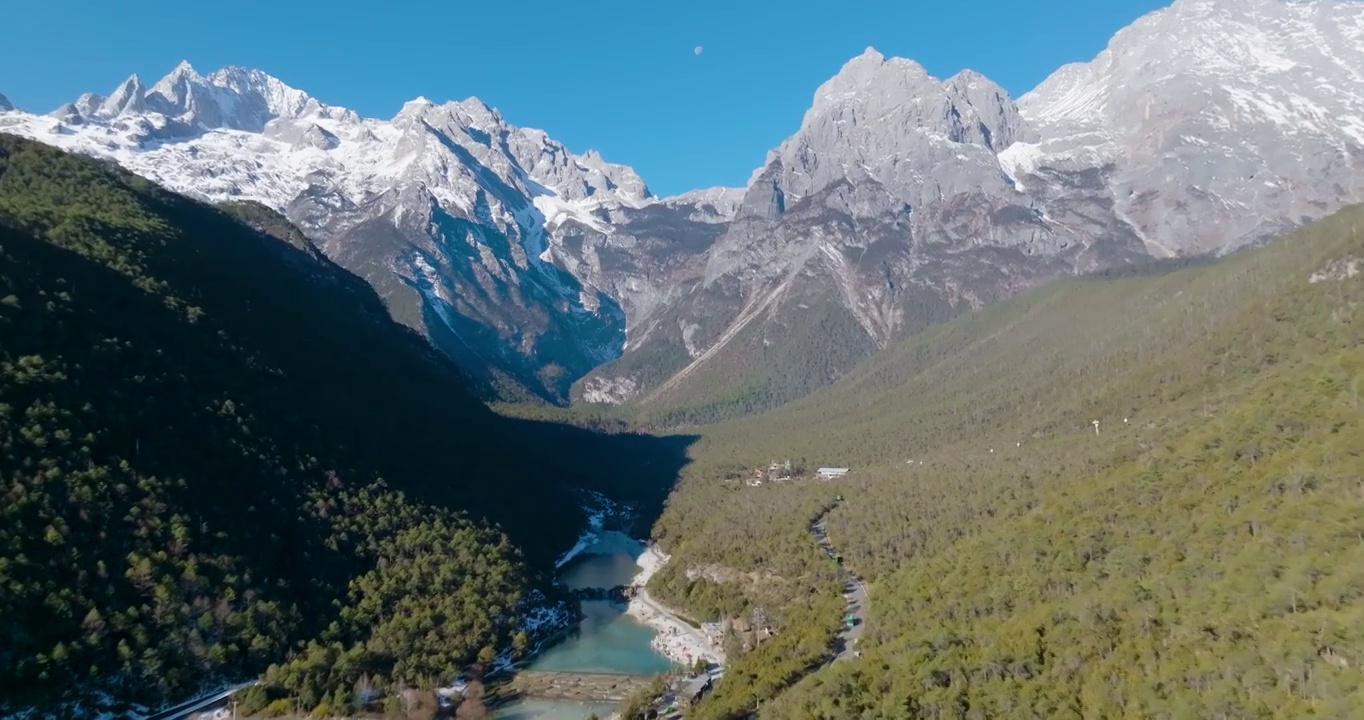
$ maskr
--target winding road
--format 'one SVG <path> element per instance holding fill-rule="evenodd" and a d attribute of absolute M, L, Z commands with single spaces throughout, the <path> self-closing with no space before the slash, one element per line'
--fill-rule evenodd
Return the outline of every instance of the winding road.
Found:
<path fill-rule="evenodd" d="M 852 626 L 845 625 L 837 638 L 835 661 L 855 656 L 857 642 L 864 632 L 868 602 L 868 592 L 862 579 L 840 563 L 844 574 L 843 594 L 846 602 L 845 617 L 851 617 L 855 620 Z M 826 524 L 828 514 L 835 508 L 842 504 L 842 499 L 820 517 L 811 527 L 811 531 L 821 547 L 831 558 L 838 558 L 838 553 L 828 536 Z"/>

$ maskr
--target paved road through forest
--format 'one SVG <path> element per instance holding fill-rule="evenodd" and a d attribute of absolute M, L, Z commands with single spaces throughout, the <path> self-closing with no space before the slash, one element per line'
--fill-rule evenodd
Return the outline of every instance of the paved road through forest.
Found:
<path fill-rule="evenodd" d="M 855 620 L 852 626 L 845 624 L 838 637 L 835 661 L 854 656 L 856 649 L 856 643 L 864 632 L 868 603 L 867 590 L 861 578 L 849 570 L 846 565 L 841 565 L 844 575 L 844 584 L 843 591 L 846 602 L 845 619 L 850 616 Z M 811 530 L 820 545 L 830 557 L 837 558 L 839 555 L 827 533 L 826 520 L 831 508 L 811 526 Z M 840 505 L 844 501 L 840 500 L 834 507 Z"/>

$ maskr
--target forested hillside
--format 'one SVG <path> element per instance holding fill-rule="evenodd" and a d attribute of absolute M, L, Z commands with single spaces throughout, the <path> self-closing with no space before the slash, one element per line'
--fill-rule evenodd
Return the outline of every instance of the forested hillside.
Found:
<path fill-rule="evenodd" d="M 702 615 L 748 615 L 785 582 L 813 583 L 833 568 L 805 531 L 813 512 L 841 493 L 847 500 L 830 515 L 828 532 L 849 566 L 870 579 L 871 614 L 860 657 L 821 668 L 819 656 L 805 653 L 803 671 L 758 660 L 768 645 L 740 658 L 697 716 L 737 718 L 752 710 L 771 718 L 1353 717 L 1364 702 L 1364 399 L 1364 209 L 1354 207 L 1275 242 L 1212 263 L 1058 282 L 900 342 L 827 390 L 767 414 L 705 428 L 685 479 L 655 531 L 676 559 L 657 579 L 659 594 Z M 831 640 L 841 607 L 788 596 L 782 608 L 765 607 L 788 651 Z M 847 479 L 745 486 L 751 469 L 789 458 L 799 466 L 848 465 Z M 687 578 L 686 568 L 707 568 L 709 577 Z"/>
<path fill-rule="evenodd" d="M 446 677 L 459 665 L 527 644 L 520 611 L 553 558 L 572 543 L 581 526 L 583 490 L 598 490 L 648 511 L 660 504 L 682 460 L 685 439 L 659 441 L 500 418 L 483 408 L 448 362 L 394 322 L 368 285 L 336 267 L 284 221 L 256 205 L 211 208 L 100 163 L 0 134 L 0 675 L 6 678 L 0 713 L 35 706 L 62 717 L 92 698 L 157 705 L 213 684 L 252 678 L 274 663 L 276 687 L 310 707 L 326 698 L 344 706 L 357 679 L 422 684 Z"/>

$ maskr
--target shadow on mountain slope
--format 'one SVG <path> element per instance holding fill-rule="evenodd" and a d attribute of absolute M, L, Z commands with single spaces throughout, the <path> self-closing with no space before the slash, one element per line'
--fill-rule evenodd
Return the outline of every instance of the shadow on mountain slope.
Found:
<path fill-rule="evenodd" d="M 390 317 L 371 287 L 334 264 L 283 219 L 258 206 L 209 207 L 97 162 L 0 134 L 0 565 L 8 581 L 0 591 L 0 671 L 26 690 L 1 702 L 46 707 L 81 701 L 72 687 L 154 705 L 222 679 L 250 677 L 318 639 L 345 653 L 308 669 L 313 678 L 293 692 L 352 685 L 360 671 L 392 678 L 438 677 L 489 648 L 509 647 L 520 627 L 514 609 L 582 530 L 587 490 L 638 506 L 642 522 L 652 522 L 684 464 L 691 439 L 605 433 L 500 417 L 477 400 L 451 362 Z"/>

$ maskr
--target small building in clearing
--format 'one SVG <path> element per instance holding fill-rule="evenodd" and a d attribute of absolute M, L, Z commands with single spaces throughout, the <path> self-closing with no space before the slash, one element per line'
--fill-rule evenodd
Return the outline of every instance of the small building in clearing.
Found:
<path fill-rule="evenodd" d="M 694 704 L 699 701 L 703 694 L 711 688 L 712 680 L 709 674 L 705 674 L 689 680 L 682 690 L 679 699 L 690 705 Z"/>
<path fill-rule="evenodd" d="M 844 476 L 849 472 L 849 468 L 824 467 L 818 469 L 817 474 L 822 480 L 827 480 Z"/>

